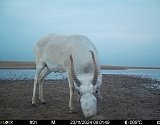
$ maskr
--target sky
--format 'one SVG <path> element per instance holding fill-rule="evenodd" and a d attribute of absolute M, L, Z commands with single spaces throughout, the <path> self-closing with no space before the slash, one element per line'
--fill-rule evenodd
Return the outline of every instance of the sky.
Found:
<path fill-rule="evenodd" d="M 160 0 L 0 0 L 0 60 L 34 61 L 34 47 L 38 40 L 47 35 L 53 33 L 60 35 L 71 35 L 75 34 L 84 35 L 88 37 L 92 41 L 96 47 L 98 51 L 101 64 L 111 65 L 132 66 L 151 66 L 160 67 Z"/>

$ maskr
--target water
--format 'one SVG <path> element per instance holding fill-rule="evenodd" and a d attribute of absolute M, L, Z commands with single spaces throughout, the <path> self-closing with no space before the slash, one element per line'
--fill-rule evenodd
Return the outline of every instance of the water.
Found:
<path fill-rule="evenodd" d="M 117 74 L 133 76 L 138 76 L 146 78 L 150 78 L 155 80 L 160 81 L 160 70 L 151 70 L 145 69 L 143 70 L 132 69 L 128 70 L 102 70 L 102 74 Z M 35 70 L 23 70 L 7 69 L 1 69 L 0 72 L 0 79 L 5 80 L 5 79 L 16 80 L 35 79 L 34 78 L 35 72 Z M 46 79 L 65 79 L 67 78 L 67 74 L 65 73 L 52 73 L 48 75 Z"/>
<path fill-rule="evenodd" d="M 160 70 L 150 69 L 129 69 L 127 70 L 102 70 L 102 74 L 119 74 L 123 75 L 136 76 L 140 76 L 140 77 L 153 79 L 159 81 L 160 81 Z"/>
<path fill-rule="evenodd" d="M 7 69 L 3 70 L 0 70 L 0 79 L 5 80 L 5 79 L 14 80 L 27 80 L 34 79 L 35 74 L 35 70 L 19 70 L 15 69 L 17 70 L 13 69 Z M 67 74 L 65 73 L 51 73 L 45 78 L 48 79 L 57 79 L 57 80 L 61 79 L 65 79 L 67 78 Z"/>
<path fill-rule="evenodd" d="M 130 69 L 132 70 L 102 70 L 102 74 L 118 74 L 123 75 L 136 76 L 140 76 L 140 77 L 153 79 L 159 81 L 160 81 L 160 70 L 149 70 L 143 69 L 145 70 Z M 0 79 L 3 80 L 7 80 L 5 79 L 12 80 L 27 80 L 34 79 L 35 71 L 36 70 L 18 70 L 12 69 L 14 70 L 8 69 L 0 69 Z M 67 78 L 67 74 L 65 73 L 53 73 L 49 74 L 46 78 L 47 79 L 57 79 L 55 80 L 65 79 Z M 150 84 L 149 85 L 144 83 L 142 86 L 144 86 L 146 88 L 158 89 L 159 91 L 160 87 L 160 84 L 156 82 L 156 83 L 154 82 Z"/>

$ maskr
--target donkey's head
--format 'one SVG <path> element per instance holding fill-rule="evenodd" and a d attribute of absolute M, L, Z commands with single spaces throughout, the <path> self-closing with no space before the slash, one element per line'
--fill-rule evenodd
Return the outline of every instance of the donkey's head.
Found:
<path fill-rule="evenodd" d="M 93 75 L 85 73 L 85 74 L 78 75 L 78 79 L 77 77 L 74 69 L 74 65 L 72 55 L 70 55 L 71 67 L 71 74 L 74 82 L 74 86 L 78 92 L 80 96 L 80 100 L 81 108 L 85 118 L 89 118 L 96 115 L 97 113 L 97 100 L 95 96 L 96 94 L 100 94 L 99 89 L 100 89 L 101 81 L 101 76 L 98 72 L 98 68 L 96 62 L 94 54 L 92 51 L 90 51 L 92 56 L 93 64 L 94 68 L 93 73 Z"/>

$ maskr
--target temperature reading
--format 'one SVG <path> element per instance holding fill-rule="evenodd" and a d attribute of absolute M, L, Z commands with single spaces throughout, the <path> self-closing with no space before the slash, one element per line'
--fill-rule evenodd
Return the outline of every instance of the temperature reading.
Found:
<path fill-rule="evenodd" d="M 137 125 L 137 124 L 141 125 L 142 123 L 142 121 L 140 120 L 130 120 L 130 122 L 128 123 L 132 124 L 136 124 Z"/>
<path fill-rule="evenodd" d="M 37 124 L 37 121 L 35 120 L 30 120 L 30 124 Z"/>

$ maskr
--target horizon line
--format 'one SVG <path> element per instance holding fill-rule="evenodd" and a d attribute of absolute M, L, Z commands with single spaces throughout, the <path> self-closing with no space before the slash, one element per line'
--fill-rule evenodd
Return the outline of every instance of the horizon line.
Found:
<path fill-rule="evenodd" d="M 31 61 L 0 61 L 0 69 L 35 69 L 36 67 L 36 66 L 35 62 Z M 151 66 L 151 67 L 135 66 L 121 66 L 115 65 L 117 66 L 111 65 L 106 65 L 108 64 L 104 65 L 105 64 L 101 65 L 101 70 L 121 70 L 136 69 L 155 69 L 160 70 L 160 67 L 155 67 Z"/>

